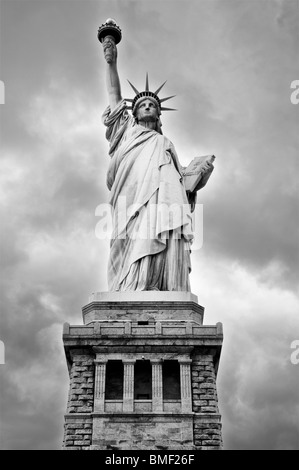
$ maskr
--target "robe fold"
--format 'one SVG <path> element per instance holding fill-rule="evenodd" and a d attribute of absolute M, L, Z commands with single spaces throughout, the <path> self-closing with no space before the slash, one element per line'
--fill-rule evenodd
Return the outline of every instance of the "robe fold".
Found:
<path fill-rule="evenodd" d="M 106 137 L 110 144 L 110 153 L 111 158 L 107 178 L 107 185 L 111 192 L 110 203 L 112 207 L 113 230 L 108 270 L 108 281 L 109 291 L 146 290 L 190 291 L 189 274 L 191 270 L 190 257 L 190 244 L 193 238 L 192 217 L 182 177 L 182 169 L 173 144 L 162 134 L 137 124 L 134 118 L 129 115 L 125 101 L 123 99 L 112 112 L 108 106 L 103 115 L 103 121 L 106 127 Z"/>

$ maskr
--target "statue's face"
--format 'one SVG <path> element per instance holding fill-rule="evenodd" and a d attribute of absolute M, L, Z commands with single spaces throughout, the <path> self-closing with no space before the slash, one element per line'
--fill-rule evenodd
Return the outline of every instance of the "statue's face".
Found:
<path fill-rule="evenodd" d="M 145 98 L 138 106 L 136 114 L 136 117 L 138 121 L 156 121 L 158 118 L 158 111 L 157 107 L 153 101 Z"/>

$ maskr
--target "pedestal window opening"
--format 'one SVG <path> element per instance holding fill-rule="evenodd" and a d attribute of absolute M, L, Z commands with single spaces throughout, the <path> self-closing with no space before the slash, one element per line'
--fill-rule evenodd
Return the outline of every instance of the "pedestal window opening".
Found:
<path fill-rule="evenodd" d="M 146 360 L 137 360 L 135 366 L 134 394 L 134 400 L 152 400 L 152 367 L 150 361 Z"/>
<path fill-rule="evenodd" d="M 113 361 L 108 361 L 106 371 L 106 383 L 105 400 L 123 400 L 123 394 L 124 372 L 124 366 L 122 361 L 115 361 L 111 360 Z"/>
<path fill-rule="evenodd" d="M 164 361 L 163 364 L 163 400 L 181 400 L 181 395 L 180 374 L 180 365 L 178 361 Z"/>

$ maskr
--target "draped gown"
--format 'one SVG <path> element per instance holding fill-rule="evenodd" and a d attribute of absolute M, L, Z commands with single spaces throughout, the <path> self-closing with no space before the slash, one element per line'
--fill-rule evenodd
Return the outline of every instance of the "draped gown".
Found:
<path fill-rule="evenodd" d="M 107 178 L 107 184 L 111 193 L 110 202 L 112 209 L 113 230 L 108 270 L 108 281 L 109 291 L 146 291 L 150 290 L 171 291 L 190 291 L 189 274 L 191 270 L 190 255 L 190 244 L 193 238 L 192 217 L 182 177 L 182 169 L 174 147 L 170 140 L 160 133 L 137 124 L 134 118 L 128 112 L 124 99 L 112 110 L 108 106 L 103 115 L 103 121 L 106 127 L 106 137 L 110 144 L 109 153 L 111 157 Z"/>

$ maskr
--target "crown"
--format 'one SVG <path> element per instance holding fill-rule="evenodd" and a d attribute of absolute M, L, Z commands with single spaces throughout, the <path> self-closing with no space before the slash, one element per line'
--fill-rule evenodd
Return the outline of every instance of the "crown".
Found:
<path fill-rule="evenodd" d="M 135 87 L 128 79 L 128 82 L 132 88 L 136 95 L 133 99 L 127 99 L 125 100 L 133 104 L 127 108 L 133 111 L 133 116 L 136 110 L 137 105 L 141 98 L 142 99 L 147 98 L 155 100 L 158 106 L 160 111 L 176 111 L 176 109 L 163 107 L 161 104 L 177 95 L 174 95 L 160 99 L 158 96 L 158 94 L 164 86 L 166 82 L 166 81 L 154 92 L 150 91 L 149 89 L 149 85 L 148 72 L 146 75 L 145 91 L 139 92 Z"/>
<path fill-rule="evenodd" d="M 103 42 L 106 36 L 109 35 L 113 36 L 115 41 L 115 44 L 117 44 L 121 41 L 122 35 L 121 30 L 120 28 L 112 18 L 108 18 L 105 23 L 100 26 L 98 32 L 98 41 Z"/>

